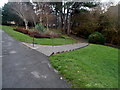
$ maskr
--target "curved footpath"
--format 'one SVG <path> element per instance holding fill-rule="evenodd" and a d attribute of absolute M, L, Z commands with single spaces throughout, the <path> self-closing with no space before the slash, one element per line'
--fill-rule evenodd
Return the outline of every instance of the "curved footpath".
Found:
<path fill-rule="evenodd" d="M 1 31 L 2 33 L 3 38 L 1 42 L 2 42 L 2 88 L 70 88 L 70 85 L 66 83 L 66 81 L 62 79 L 62 78 L 51 66 L 48 57 L 41 53 L 37 51 L 30 49 L 22 44 L 21 43 L 21 42 L 15 40 L 6 34 L 5 32 Z"/>
<path fill-rule="evenodd" d="M 35 44 L 33 48 L 33 44 L 29 44 L 29 43 L 22 42 L 22 44 L 32 49 L 38 50 L 37 51 L 42 53 L 46 55 L 46 56 L 50 56 L 50 55 L 59 53 L 71 51 L 77 49 L 82 48 L 89 45 L 88 43 L 79 43 L 64 45 L 55 46 L 45 45 L 37 45 Z"/>

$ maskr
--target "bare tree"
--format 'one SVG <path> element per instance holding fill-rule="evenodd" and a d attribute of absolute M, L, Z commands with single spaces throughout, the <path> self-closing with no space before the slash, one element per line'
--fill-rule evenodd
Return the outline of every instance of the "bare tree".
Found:
<path fill-rule="evenodd" d="M 36 15 L 37 15 L 39 19 L 38 19 L 40 24 L 42 24 L 46 26 L 48 31 L 49 28 L 49 24 L 51 23 L 49 23 L 51 20 L 53 22 L 55 17 L 53 13 L 52 15 L 52 6 L 48 3 L 50 2 L 33 2 L 34 4 Z M 53 19 L 53 20 L 52 20 L 52 19 Z"/>
<path fill-rule="evenodd" d="M 30 9 L 31 9 L 27 3 L 23 2 L 11 2 L 11 6 L 12 12 L 19 16 L 24 22 L 25 24 L 26 29 L 28 29 L 28 21 L 30 17 L 28 16 L 31 14 L 28 13 Z"/>
<path fill-rule="evenodd" d="M 29 14 L 29 16 L 28 21 L 34 23 L 34 27 L 36 25 L 39 20 L 38 21 L 38 16 L 36 14 L 36 9 L 35 9 L 33 4 L 31 3 L 26 7 L 29 9 L 27 13 Z"/>

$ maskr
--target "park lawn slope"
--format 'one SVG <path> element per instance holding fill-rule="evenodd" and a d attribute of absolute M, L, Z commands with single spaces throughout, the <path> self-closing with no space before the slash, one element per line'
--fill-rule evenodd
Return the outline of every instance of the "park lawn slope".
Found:
<path fill-rule="evenodd" d="M 48 45 L 60 45 L 69 44 L 76 43 L 76 40 L 72 39 L 72 38 L 65 35 L 64 36 L 63 34 L 64 38 L 55 38 L 51 39 L 47 38 L 35 38 L 34 41 L 35 44 Z M 33 43 L 33 38 L 27 35 L 13 30 L 14 28 L 9 26 L 0 26 L 1 27 L 2 27 L 3 30 L 7 33 L 14 38 L 19 41 L 30 43 Z"/>
<path fill-rule="evenodd" d="M 101 45 L 91 44 L 89 46 L 73 51 L 63 53 L 52 56 L 50 58 L 51 63 L 55 69 L 57 69 L 67 80 L 71 82 L 73 87 L 82 88 L 117 88 L 118 86 L 118 49 L 117 49 L 110 47 L 105 46 Z"/>

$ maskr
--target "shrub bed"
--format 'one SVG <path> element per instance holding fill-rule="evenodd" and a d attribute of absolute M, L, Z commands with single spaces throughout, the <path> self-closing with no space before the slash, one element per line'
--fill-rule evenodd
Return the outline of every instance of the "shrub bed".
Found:
<path fill-rule="evenodd" d="M 60 34 L 50 33 L 41 33 L 36 30 L 32 31 L 27 30 L 24 28 L 19 28 L 15 29 L 15 30 L 22 33 L 27 34 L 31 37 L 40 38 L 61 38 L 61 35 Z"/>
<path fill-rule="evenodd" d="M 28 34 L 28 30 L 24 28 L 16 28 L 18 29 L 13 29 L 15 30 L 22 33 L 27 34 Z"/>

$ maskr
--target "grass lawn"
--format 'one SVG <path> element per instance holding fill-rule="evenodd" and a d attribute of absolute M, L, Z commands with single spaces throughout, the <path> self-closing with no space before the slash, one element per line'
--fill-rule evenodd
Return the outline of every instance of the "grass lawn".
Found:
<path fill-rule="evenodd" d="M 73 87 L 86 88 L 117 88 L 118 86 L 118 49 L 117 49 L 110 47 L 105 46 L 101 45 L 91 44 L 89 46 L 73 51 L 63 53 L 55 55 L 50 57 L 51 65 L 52 63 L 53 67 L 57 69 L 66 79 L 67 80 L 72 83 Z"/>
<path fill-rule="evenodd" d="M 35 38 L 34 41 L 35 44 L 48 45 L 58 45 L 71 44 L 76 42 L 77 41 L 65 35 L 63 35 L 65 38 L 66 39 L 62 38 L 56 38 L 52 39 L 44 38 L 39 39 L 41 38 Z M 33 39 L 34 38 L 30 37 L 29 36 L 19 32 L 13 30 L 13 27 L 8 26 L 0 26 L 1 27 L 2 27 L 3 30 L 11 36 L 17 40 L 24 42 L 31 43 L 33 43 Z"/>

